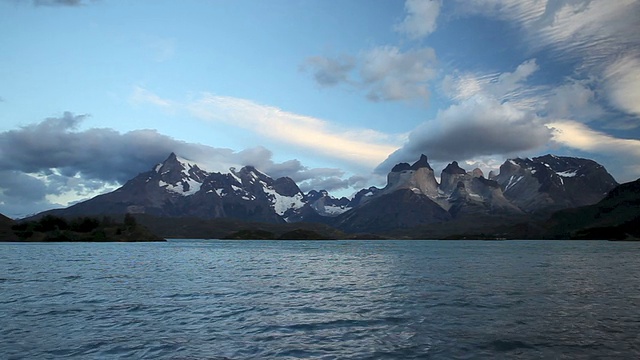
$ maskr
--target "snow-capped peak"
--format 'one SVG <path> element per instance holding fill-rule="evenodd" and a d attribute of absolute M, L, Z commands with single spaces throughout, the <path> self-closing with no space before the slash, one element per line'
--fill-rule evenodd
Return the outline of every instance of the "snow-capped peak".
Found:
<path fill-rule="evenodd" d="M 175 153 L 171 153 L 169 157 L 162 163 L 155 166 L 154 171 L 159 175 L 158 186 L 165 189 L 170 192 L 179 194 L 183 196 L 189 196 L 198 192 L 209 173 L 203 170 L 194 162 L 185 158 L 177 156 Z"/>

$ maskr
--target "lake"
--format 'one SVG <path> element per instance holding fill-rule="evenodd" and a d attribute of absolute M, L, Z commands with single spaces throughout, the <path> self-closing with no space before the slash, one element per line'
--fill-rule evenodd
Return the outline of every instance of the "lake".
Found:
<path fill-rule="evenodd" d="M 640 243 L 626 242 L 584 241 L 253 241 L 175 240 L 164 243 L 0 243 L 0 353 L 4 359 L 114 358 L 181 359 L 419 359 L 640 358 Z"/>

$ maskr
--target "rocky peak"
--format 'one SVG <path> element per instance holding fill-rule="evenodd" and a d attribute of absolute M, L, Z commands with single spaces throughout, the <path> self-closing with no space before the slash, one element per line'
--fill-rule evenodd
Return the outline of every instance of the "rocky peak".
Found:
<path fill-rule="evenodd" d="M 426 168 L 433 171 L 433 170 L 428 162 L 428 159 L 426 155 L 422 154 L 418 161 L 411 165 L 408 163 L 404 162 L 396 164 L 392 169 L 391 172 L 402 172 L 410 170 L 417 170 L 421 168 Z"/>
<path fill-rule="evenodd" d="M 156 165 L 146 178 L 145 183 L 152 183 L 171 193 L 186 196 L 192 195 L 197 192 L 204 181 L 210 174 L 202 170 L 196 165 L 189 162 L 189 160 L 181 158 L 172 152 L 165 161 Z"/>
<path fill-rule="evenodd" d="M 405 163 L 397 164 L 388 175 L 387 180 L 387 185 L 383 190 L 381 194 L 387 194 L 402 189 L 408 189 L 416 193 L 423 194 L 435 199 L 438 195 L 438 184 L 435 178 L 433 170 L 428 163 L 428 159 L 425 155 L 421 155 L 420 159 L 412 165 Z"/>
<path fill-rule="evenodd" d="M 484 177 L 484 174 L 480 168 L 475 168 L 474 170 L 473 168 L 472 174 L 471 172 L 472 177 L 476 178 L 480 177 Z"/>
<path fill-rule="evenodd" d="M 266 186 L 272 186 L 274 181 L 267 175 L 258 170 L 254 166 L 249 165 L 242 167 L 238 172 L 234 168 L 230 169 L 231 173 L 240 179 L 241 184 L 245 187 L 250 187 L 262 183 Z"/>
<path fill-rule="evenodd" d="M 417 170 L 421 168 L 426 168 L 433 171 L 433 170 L 430 165 L 429 165 L 427 156 L 423 154 L 419 157 L 421 158 L 412 165 L 411 166 L 411 170 Z"/>
<path fill-rule="evenodd" d="M 548 154 L 540 157 L 520 159 L 508 159 L 500 168 L 500 173 L 492 177 L 502 188 L 506 197 L 525 211 L 537 211 L 543 209 L 558 209 L 592 204 L 598 201 L 617 184 L 608 172 L 599 164 L 592 160 L 570 157 L 563 157 Z"/>
<path fill-rule="evenodd" d="M 273 186 L 276 192 L 281 195 L 286 196 L 293 196 L 301 193 L 301 191 L 295 182 L 295 181 L 288 177 L 280 177 L 274 181 Z"/>
<path fill-rule="evenodd" d="M 403 162 L 404 163 L 399 163 L 394 166 L 391 171 L 392 172 L 401 172 L 409 170 L 411 170 L 411 165 Z"/>
<path fill-rule="evenodd" d="M 175 172 L 180 173 L 185 169 L 182 164 L 178 159 L 175 153 L 172 152 L 168 157 L 168 158 L 161 163 L 157 164 L 154 168 L 154 172 L 161 174 L 166 174 L 171 172 Z"/>
<path fill-rule="evenodd" d="M 442 173 L 453 174 L 466 174 L 466 171 L 460 167 L 457 161 L 453 161 L 453 162 L 449 164 L 443 169 Z"/>
<path fill-rule="evenodd" d="M 381 189 L 372 186 L 367 189 L 363 189 L 357 192 L 353 197 L 351 201 L 351 206 L 359 206 L 359 205 L 364 203 L 373 198 L 380 192 L 381 192 Z"/>
<path fill-rule="evenodd" d="M 470 181 L 471 177 L 466 171 L 466 170 L 460 167 L 456 161 L 449 164 L 442 170 L 441 175 L 441 179 L 440 188 L 446 195 L 450 195 L 461 183 L 468 182 Z"/>

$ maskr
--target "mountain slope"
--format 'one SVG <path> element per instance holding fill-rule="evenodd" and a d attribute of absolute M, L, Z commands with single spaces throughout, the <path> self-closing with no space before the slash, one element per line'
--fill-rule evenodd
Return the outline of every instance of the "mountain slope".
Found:
<path fill-rule="evenodd" d="M 526 212 L 551 211 L 596 203 L 618 184 L 603 166 L 592 160 L 577 158 L 546 155 L 529 159 L 510 159 L 503 164 L 498 175 L 490 176 L 490 179 L 498 182 L 503 190 L 505 196 L 510 202 Z"/>
<path fill-rule="evenodd" d="M 235 218 L 251 221 L 274 222 L 284 222 L 283 216 L 288 210 L 301 208 L 303 195 L 292 179 L 284 178 L 274 180 L 251 166 L 244 167 L 238 171 L 232 168 L 230 174 L 210 173 L 185 159 L 180 158 L 172 153 L 164 162 L 154 166 L 152 170 L 140 174 L 113 192 L 104 194 L 64 209 L 55 210 L 50 212 L 65 217 L 108 214 L 141 213 L 165 217 Z"/>
<path fill-rule="evenodd" d="M 437 222 L 447 221 L 451 219 L 450 214 L 427 196 L 408 189 L 401 189 L 376 197 L 357 208 L 338 217 L 336 225 L 339 229 L 349 232 L 385 232 L 393 229 L 410 227 Z"/>
<path fill-rule="evenodd" d="M 632 238 L 640 239 L 640 178 L 638 180 L 620 185 L 610 191 L 606 197 L 596 204 L 578 208 L 568 209 L 554 213 L 550 220 L 549 236 L 559 238 L 588 239 L 615 239 L 619 240 Z"/>
<path fill-rule="evenodd" d="M 0 213 L 0 241 L 14 241 L 18 240 L 18 239 L 11 227 L 17 223 L 15 221 L 7 217 Z"/>

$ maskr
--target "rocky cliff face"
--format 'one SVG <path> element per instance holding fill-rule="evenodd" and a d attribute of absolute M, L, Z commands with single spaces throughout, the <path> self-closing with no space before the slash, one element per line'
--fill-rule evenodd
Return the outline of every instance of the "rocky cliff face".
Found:
<path fill-rule="evenodd" d="M 422 225 L 482 214 L 497 215 L 523 214 L 521 210 L 506 199 L 499 184 L 495 181 L 485 179 L 480 169 L 475 169 L 469 172 L 462 168 L 455 161 L 449 164 L 441 173 L 441 183 L 438 183 L 426 156 L 422 155 L 420 159 L 412 165 L 405 163 L 397 164 L 389 174 L 387 186 L 377 191 L 368 191 L 368 200 L 359 204 L 339 218 L 338 225 L 347 230 L 354 231 L 364 228 L 364 224 L 384 230 Z M 408 196 L 407 191 L 412 193 L 416 196 Z M 376 219 L 370 222 L 365 219 Z"/>
<path fill-rule="evenodd" d="M 401 189 L 407 189 L 419 194 L 425 195 L 435 199 L 438 195 L 438 184 L 435 178 L 434 172 L 429 164 L 426 156 L 422 155 L 420 159 L 412 165 L 405 163 L 397 164 L 388 175 L 387 186 L 382 190 L 381 194 L 390 194 Z"/>

